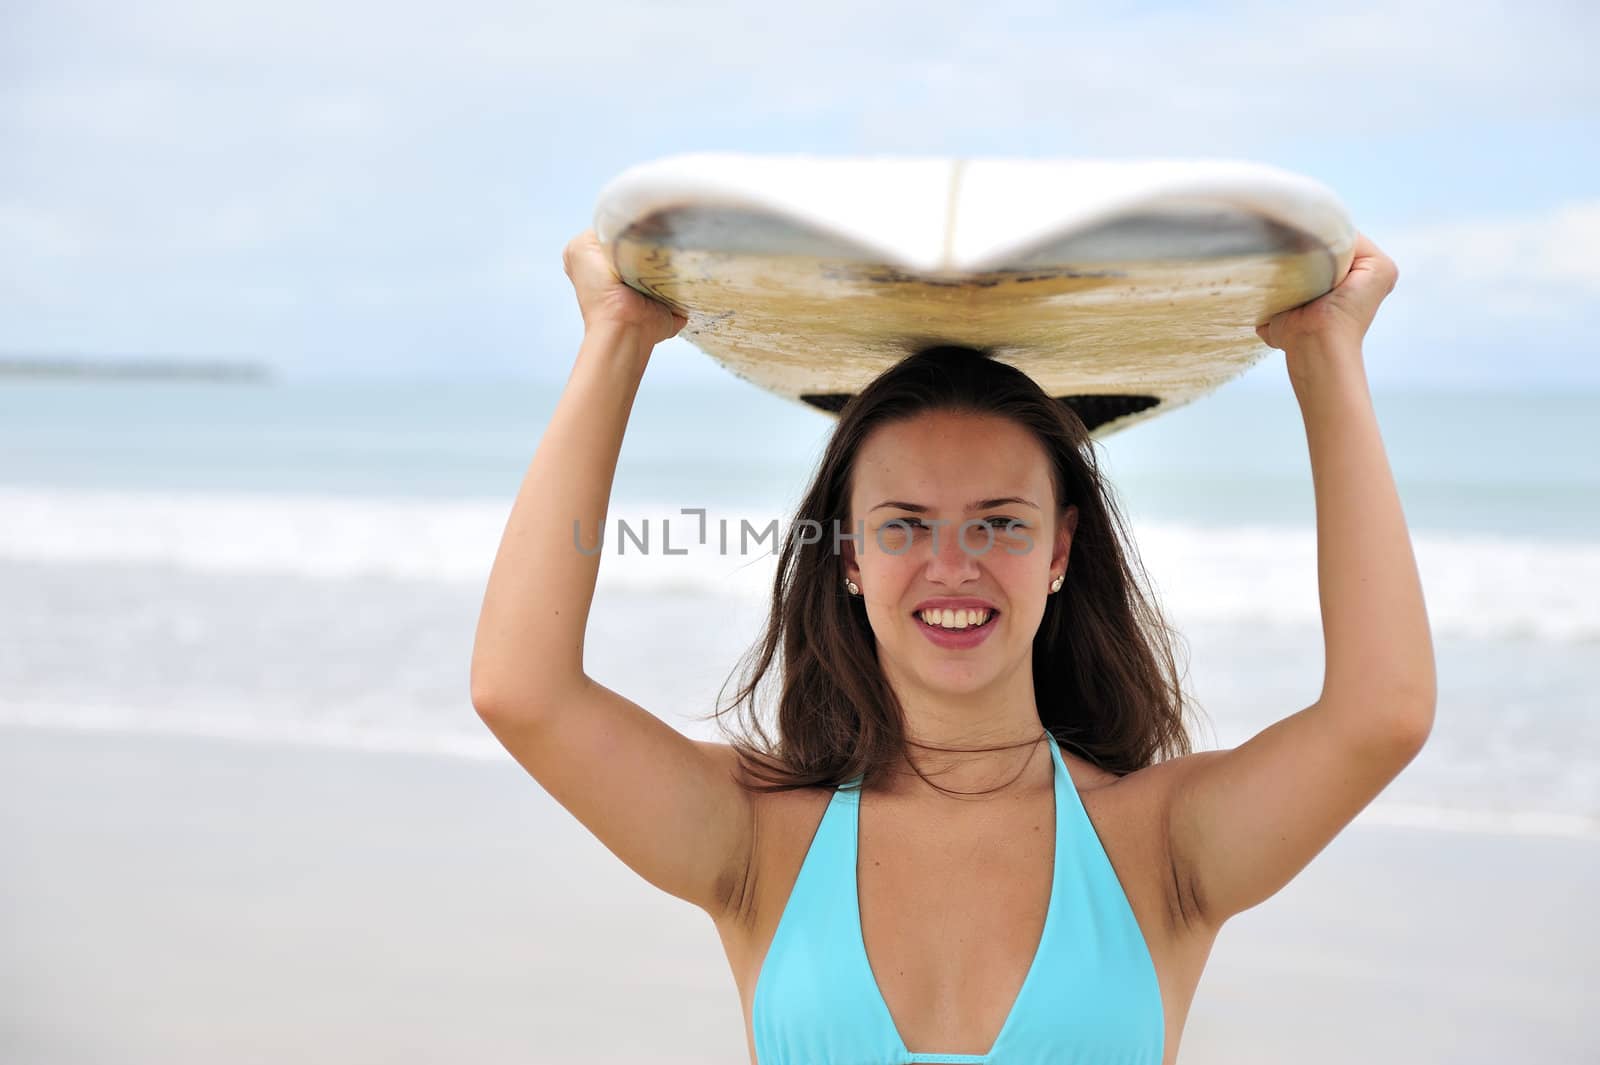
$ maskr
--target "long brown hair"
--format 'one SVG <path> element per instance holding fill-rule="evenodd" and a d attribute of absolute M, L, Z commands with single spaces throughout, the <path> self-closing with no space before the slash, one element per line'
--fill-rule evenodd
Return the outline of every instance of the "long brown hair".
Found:
<path fill-rule="evenodd" d="M 902 759 L 908 742 L 903 711 L 882 672 L 863 603 L 846 592 L 831 530 L 848 530 L 853 466 L 862 443 L 877 427 L 934 411 L 993 415 L 1009 419 L 1036 435 L 1050 461 L 1058 518 L 1071 503 L 1080 510 L 1064 584 L 1049 600 L 1032 647 L 1034 691 L 1041 722 L 1051 734 L 1097 766 L 1120 775 L 1191 750 L 1184 719 L 1185 697 L 1171 642 L 1175 636 L 1129 563 L 1139 563 L 1083 421 L 1068 405 L 1049 397 L 1026 373 L 972 349 L 941 345 L 909 356 L 880 375 L 846 404 L 783 541 L 765 632 L 741 659 L 739 691 L 725 707 L 720 688 L 714 718 L 742 706 L 743 731 L 729 737 L 746 769 L 746 786 L 762 792 L 845 784 L 859 774 L 869 782 Z M 757 707 L 757 691 L 776 663 L 782 665 L 775 738 L 769 735 Z M 1010 745 L 988 748 L 940 747 L 948 751 L 998 751 Z"/>

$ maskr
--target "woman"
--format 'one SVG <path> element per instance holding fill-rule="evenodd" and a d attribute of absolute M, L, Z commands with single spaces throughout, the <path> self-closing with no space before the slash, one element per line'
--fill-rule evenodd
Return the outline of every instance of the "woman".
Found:
<path fill-rule="evenodd" d="M 1258 327 L 1262 341 L 1282 351 L 1307 432 L 1316 503 L 1326 673 L 1319 699 L 1234 749 L 1191 753 L 1167 630 L 1139 587 L 1083 423 L 1017 371 L 964 349 L 932 349 L 891 368 L 845 408 L 798 516 L 823 527 L 820 537 L 792 524 L 779 565 L 770 622 L 738 701 L 753 708 L 756 686 L 782 652 L 777 732 L 727 744 L 693 741 L 583 673 L 582 648 L 599 556 L 576 549 L 573 530 L 601 528 L 628 413 L 651 350 L 686 320 L 618 282 L 591 231 L 570 242 L 563 255 L 587 329 L 575 366 L 522 486 L 491 574 L 472 663 L 472 701 L 487 725 L 540 784 L 643 878 L 712 915 L 741 991 L 751 1060 L 759 1065 L 897 1065 L 904 1062 L 1170 1064 L 1209 949 L 1222 922 L 1277 892 L 1414 758 L 1430 729 L 1436 696 L 1431 638 L 1409 538 L 1367 388 L 1360 342 L 1397 275 L 1394 264 L 1363 236 L 1348 276 L 1333 292 Z"/>

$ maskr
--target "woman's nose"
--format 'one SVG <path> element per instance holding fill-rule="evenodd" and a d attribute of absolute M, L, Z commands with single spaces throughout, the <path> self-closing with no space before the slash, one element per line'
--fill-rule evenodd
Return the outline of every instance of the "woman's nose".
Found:
<path fill-rule="evenodd" d="M 929 578 L 949 581 L 964 580 L 976 575 L 978 571 L 979 554 L 985 543 L 981 530 L 975 530 L 964 537 L 959 523 L 954 522 L 936 527 L 930 537 L 930 553 L 928 569 Z"/>

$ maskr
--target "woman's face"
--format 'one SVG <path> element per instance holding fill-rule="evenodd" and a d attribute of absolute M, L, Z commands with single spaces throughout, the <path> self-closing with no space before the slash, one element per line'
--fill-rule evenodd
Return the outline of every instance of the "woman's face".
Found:
<path fill-rule="evenodd" d="M 931 412 L 876 428 L 861 445 L 853 472 L 849 527 L 839 531 L 843 574 L 859 585 L 881 660 L 889 674 L 942 691 L 976 691 L 1021 668 L 1031 677 L 1031 648 L 1055 577 L 1064 574 L 1078 511 L 1074 505 L 1058 512 L 1046 452 L 1030 432 L 1009 420 L 989 415 Z M 945 608 L 956 627 L 944 627 Z M 980 611 L 977 625 L 967 609 Z M 842 539 L 860 532 L 860 542 Z"/>

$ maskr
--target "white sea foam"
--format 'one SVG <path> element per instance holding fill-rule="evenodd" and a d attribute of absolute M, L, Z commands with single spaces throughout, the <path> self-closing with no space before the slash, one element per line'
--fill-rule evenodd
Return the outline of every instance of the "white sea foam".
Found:
<path fill-rule="evenodd" d="M 199 572 L 293 575 L 329 579 L 366 576 L 480 585 L 486 581 L 510 510 L 509 500 L 361 499 L 335 496 L 34 490 L 0 487 L 0 558 L 24 562 L 162 564 Z M 1600 543 L 1421 533 L 1413 537 L 1433 628 L 1437 634 L 1482 638 L 1526 638 L 1562 643 L 1600 643 Z M 1314 626 L 1320 624 L 1315 535 L 1311 528 L 1141 523 L 1133 530 L 1145 568 L 1169 617 L 1179 625 L 1208 622 Z M 707 508 L 705 545 L 700 543 L 700 516 L 682 513 L 682 505 L 615 502 L 608 516 L 599 579 L 601 587 L 729 596 L 756 601 L 769 594 L 775 566 L 773 523 L 782 534 L 789 516 L 771 511 Z M 582 530 L 585 545 L 593 545 L 593 527 Z"/>
<path fill-rule="evenodd" d="M 316 720 L 297 713 L 210 714 L 179 709 L 158 711 L 147 707 L 106 702 L 80 701 L 70 704 L 29 703 L 22 705 L 0 704 L 0 723 L 38 728 L 115 734 L 187 736 L 253 742 L 282 743 L 377 753 L 415 753 L 493 760 L 509 757 L 504 748 L 485 727 L 477 731 L 389 727 L 339 720 Z"/>
<path fill-rule="evenodd" d="M 1421 828 L 1436 830 L 1529 836 L 1545 836 L 1600 840 L 1600 817 L 1583 813 L 1534 810 L 1498 810 L 1464 809 L 1422 804 L 1391 802 L 1381 797 L 1359 814 L 1360 823 Z"/>

